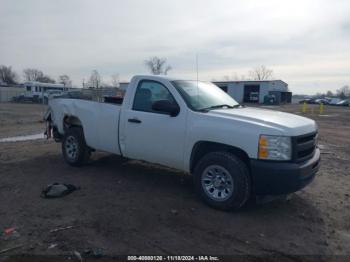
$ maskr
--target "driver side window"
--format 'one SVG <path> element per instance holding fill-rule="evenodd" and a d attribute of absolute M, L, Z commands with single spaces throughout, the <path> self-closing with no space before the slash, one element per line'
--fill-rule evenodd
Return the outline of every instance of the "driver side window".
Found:
<path fill-rule="evenodd" d="M 175 100 L 167 88 L 159 82 L 151 81 L 145 80 L 147 81 L 141 81 L 138 86 L 135 95 L 133 106 L 133 110 L 138 111 L 143 111 L 148 112 L 159 113 L 152 110 L 152 104 L 157 101 L 162 100 L 168 100 L 175 104 L 176 104 Z"/>

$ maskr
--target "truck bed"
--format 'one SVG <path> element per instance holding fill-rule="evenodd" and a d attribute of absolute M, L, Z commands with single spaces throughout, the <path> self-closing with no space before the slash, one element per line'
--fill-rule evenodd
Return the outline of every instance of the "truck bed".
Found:
<path fill-rule="evenodd" d="M 57 127 L 58 131 L 61 135 L 64 135 L 64 124 L 67 119 L 74 121 L 74 125 L 78 125 L 82 127 L 84 131 L 85 140 L 87 145 L 92 148 L 97 148 L 104 151 L 116 154 L 120 154 L 118 137 L 119 135 L 119 118 L 121 109 L 120 105 L 113 103 L 102 103 L 89 100 L 65 98 L 56 98 L 49 101 L 49 110 L 51 113 L 53 124 Z"/>

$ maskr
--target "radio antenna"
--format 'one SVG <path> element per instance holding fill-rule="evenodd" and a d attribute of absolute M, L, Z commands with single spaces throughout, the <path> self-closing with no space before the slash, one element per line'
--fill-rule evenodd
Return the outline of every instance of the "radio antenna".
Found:
<path fill-rule="evenodd" d="M 197 84 L 198 86 L 199 76 L 198 61 L 198 54 L 196 54 L 196 68 L 197 80 Z"/>
<path fill-rule="evenodd" d="M 197 86 L 197 103 L 199 100 L 199 76 L 198 61 L 198 55 L 196 52 L 196 70 Z"/>

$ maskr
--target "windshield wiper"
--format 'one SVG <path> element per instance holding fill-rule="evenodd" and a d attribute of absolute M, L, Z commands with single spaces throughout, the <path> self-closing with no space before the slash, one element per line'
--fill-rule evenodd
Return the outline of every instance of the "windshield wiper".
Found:
<path fill-rule="evenodd" d="M 217 105 L 206 108 L 201 109 L 198 111 L 206 112 L 211 110 L 223 108 L 225 107 L 231 109 L 238 108 L 242 105 L 236 104 L 238 105 L 232 105 L 234 106 L 226 104 L 220 104 L 222 105 Z"/>

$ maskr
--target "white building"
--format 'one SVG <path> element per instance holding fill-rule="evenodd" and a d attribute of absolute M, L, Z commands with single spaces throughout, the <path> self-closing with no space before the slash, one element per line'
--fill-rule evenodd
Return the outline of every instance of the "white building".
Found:
<path fill-rule="evenodd" d="M 57 91 L 66 91 L 70 88 L 64 86 L 63 84 L 42 83 L 40 83 L 42 82 L 29 81 L 31 82 L 26 82 L 23 84 L 25 88 L 25 91 L 28 92 L 36 94 L 46 93 L 48 90 Z"/>
<path fill-rule="evenodd" d="M 274 97 L 277 104 L 284 103 L 291 103 L 292 93 L 288 91 L 288 84 L 280 80 L 265 80 L 261 81 L 226 81 L 212 82 L 215 84 L 234 98 L 237 102 L 242 103 L 264 103 L 265 97 L 267 96 Z"/>

